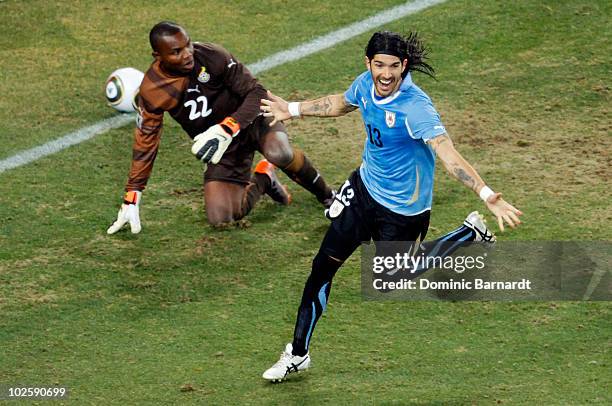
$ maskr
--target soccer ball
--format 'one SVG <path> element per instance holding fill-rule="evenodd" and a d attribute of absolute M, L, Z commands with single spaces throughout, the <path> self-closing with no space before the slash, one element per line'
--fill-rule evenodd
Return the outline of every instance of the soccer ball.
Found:
<path fill-rule="evenodd" d="M 142 71 L 129 67 L 118 69 L 111 73 L 106 81 L 105 88 L 105 93 L 108 104 L 112 107 L 121 112 L 133 112 L 136 110 L 139 87 L 142 81 L 144 76 Z"/>

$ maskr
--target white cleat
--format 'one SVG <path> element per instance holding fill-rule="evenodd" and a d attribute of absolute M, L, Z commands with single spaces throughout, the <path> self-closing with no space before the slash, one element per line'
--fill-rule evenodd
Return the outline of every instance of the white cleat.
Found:
<path fill-rule="evenodd" d="M 285 348 L 285 349 L 281 354 L 279 361 L 277 362 L 270 368 L 263 373 L 262 377 L 267 380 L 274 382 L 280 382 L 286 378 L 290 373 L 298 373 L 307 369 L 310 365 L 310 358 L 309 354 L 302 356 L 292 355 L 292 344 L 288 343 Z"/>
<path fill-rule="evenodd" d="M 496 242 L 496 238 L 494 234 L 486 227 L 484 218 L 478 211 L 474 211 L 468 215 L 464 222 L 464 225 L 469 228 L 470 228 L 476 232 L 476 236 L 475 241 L 488 243 L 492 245 Z"/>

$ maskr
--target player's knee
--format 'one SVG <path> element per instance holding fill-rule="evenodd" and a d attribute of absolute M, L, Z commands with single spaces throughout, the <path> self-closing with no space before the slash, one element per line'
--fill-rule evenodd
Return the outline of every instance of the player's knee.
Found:
<path fill-rule="evenodd" d="M 231 224 L 233 221 L 233 219 L 213 216 L 207 216 L 208 221 L 211 226 L 216 227 L 223 227 L 223 226 Z"/>
<path fill-rule="evenodd" d="M 233 222 L 237 220 L 233 214 L 229 211 L 225 210 L 211 209 L 207 209 L 206 213 L 209 224 L 215 227 L 226 225 Z"/>
<path fill-rule="evenodd" d="M 264 155 L 268 161 L 280 168 L 284 168 L 290 164 L 293 159 L 293 151 L 289 145 L 276 145 L 273 147 L 268 148 L 264 151 Z"/>

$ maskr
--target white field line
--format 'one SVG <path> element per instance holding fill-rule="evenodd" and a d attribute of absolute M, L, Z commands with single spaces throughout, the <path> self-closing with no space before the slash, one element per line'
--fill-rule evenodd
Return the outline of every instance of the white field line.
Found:
<path fill-rule="evenodd" d="M 57 139 L 48 142 L 44 144 L 18 153 L 10 157 L 0 161 L 0 173 L 15 168 L 22 166 L 47 156 L 58 152 L 92 138 L 97 135 L 102 134 L 112 129 L 121 127 L 135 120 L 135 114 L 122 114 L 104 120 L 89 126 L 67 134 Z"/>
<path fill-rule="evenodd" d="M 323 36 L 318 37 L 311 41 L 297 46 L 288 50 L 279 52 L 270 56 L 251 65 L 249 65 L 249 69 L 256 74 L 268 70 L 286 63 L 294 61 L 328 48 L 380 26 L 389 23 L 437 4 L 445 2 L 447 0 L 417 0 L 400 5 L 381 12 L 373 16 L 339 29 Z"/>
<path fill-rule="evenodd" d="M 247 66 L 253 74 L 261 73 L 286 63 L 294 61 L 328 48 L 380 26 L 418 12 L 429 7 L 445 2 L 447 0 L 415 0 L 383 11 L 373 16 L 347 26 L 290 49 L 279 52 Z M 22 166 L 92 138 L 97 135 L 102 134 L 110 130 L 124 126 L 134 120 L 134 114 L 121 114 L 67 134 L 57 139 L 44 144 L 18 153 L 10 157 L 0 160 L 0 173 Z"/>

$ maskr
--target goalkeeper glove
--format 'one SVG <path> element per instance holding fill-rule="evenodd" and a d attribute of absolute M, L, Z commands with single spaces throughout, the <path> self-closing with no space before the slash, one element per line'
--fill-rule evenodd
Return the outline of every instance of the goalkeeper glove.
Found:
<path fill-rule="evenodd" d="M 237 135 L 240 130 L 238 123 L 231 117 L 227 117 L 219 124 L 213 126 L 204 132 L 198 135 L 194 139 L 194 143 L 191 149 L 192 153 L 200 160 L 205 163 L 217 164 L 230 144 L 233 137 Z"/>
<path fill-rule="evenodd" d="M 142 193 L 141 191 L 129 191 L 125 194 L 123 203 L 120 208 L 118 213 L 117 220 L 107 229 L 107 234 L 114 234 L 129 222 L 132 234 L 136 234 L 141 231 L 141 227 L 139 213 L 139 205 Z"/>

